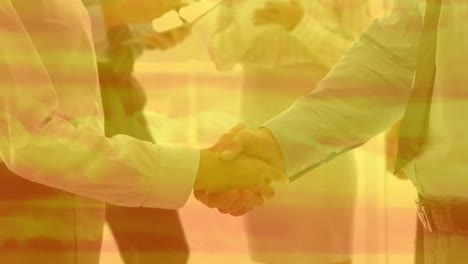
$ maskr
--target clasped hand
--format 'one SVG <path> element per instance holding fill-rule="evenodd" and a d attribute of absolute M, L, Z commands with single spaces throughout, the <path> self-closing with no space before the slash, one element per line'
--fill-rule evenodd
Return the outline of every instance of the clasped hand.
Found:
<path fill-rule="evenodd" d="M 245 129 L 243 125 L 238 125 L 229 132 L 222 136 L 214 146 L 201 152 L 201 158 L 198 176 L 194 188 L 194 194 L 196 198 L 210 208 L 217 208 L 221 213 L 230 214 L 236 216 L 245 214 L 254 208 L 263 204 L 264 200 L 274 197 L 274 191 L 270 184 L 274 181 L 285 181 L 283 161 L 279 147 L 270 132 L 266 129 L 261 129 L 255 132 Z"/>

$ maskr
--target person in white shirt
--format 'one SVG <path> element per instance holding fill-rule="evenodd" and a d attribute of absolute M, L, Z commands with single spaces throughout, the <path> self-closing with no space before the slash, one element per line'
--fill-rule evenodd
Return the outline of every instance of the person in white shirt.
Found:
<path fill-rule="evenodd" d="M 266 196 L 270 196 L 269 179 L 282 177 L 282 172 L 264 162 L 246 155 L 233 162 L 224 162 L 218 159 L 218 154 L 208 150 L 199 150 L 162 146 L 123 135 L 105 138 L 103 116 L 89 16 L 81 0 L 43 0 L 39 1 L 17 0 L 0 0 L 0 66 L 0 157 L 2 168 L 0 180 L 1 195 L 6 195 L 1 204 L 0 263 L 79 263 L 94 264 L 98 263 L 105 202 L 123 206 L 138 206 L 174 209 L 181 207 L 186 201 L 193 188 L 215 191 L 244 187 L 253 188 Z M 128 17 L 128 12 L 139 8 L 127 9 L 125 15 L 112 17 L 133 22 L 147 21 L 157 16 L 146 8 L 144 13 Z M 107 3 L 125 3 L 125 1 L 108 1 Z M 262 203 L 263 198 L 257 200 L 255 204 Z"/>
<path fill-rule="evenodd" d="M 391 15 L 374 23 L 319 84 L 316 90 L 298 100 L 287 110 L 264 124 L 262 129 L 256 132 L 245 131 L 235 137 L 236 147 L 221 156 L 228 158 L 244 147 L 244 153 L 259 156 L 282 163 L 290 177 L 296 178 L 304 171 L 326 162 L 338 154 L 361 144 L 389 127 L 403 117 L 399 140 L 399 150 L 397 171 L 404 173 L 413 183 L 419 194 L 420 201 L 418 205 L 420 218 L 426 228 L 424 238 L 424 263 L 450 264 L 468 262 L 468 179 L 466 175 L 468 171 L 466 156 L 468 145 L 466 114 L 468 110 L 466 95 L 468 78 L 465 69 L 468 58 L 468 26 L 464 21 L 468 13 L 468 4 L 463 1 L 429 1 L 397 1 Z M 420 111 L 413 119 L 409 118 L 416 110 Z M 225 206 L 224 211 L 229 211 L 229 206 Z M 212 205 L 220 202 L 211 200 Z"/>
<path fill-rule="evenodd" d="M 210 49 L 214 62 L 219 70 L 231 70 L 237 63 L 243 67 L 243 82 L 241 103 L 242 119 L 248 127 L 255 128 L 285 109 L 299 96 L 307 94 L 316 82 L 320 80 L 372 20 L 369 2 L 365 1 L 354 4 L 335 1 L 331 3 L 308 0 L 270 0 L 266 1 L 228 1 L 221 7 L 217 27 L 213 36 Z M 354 154 L 350 152 L 336 160 L 314 171 L 294 185 L 277 185 L 275 199 L 245 216 L 245 223 L 250 252 L 253 259 L 262 263 L 283 263 L 291 261 L 295 263 L 350 263 L 351 255 L 353 215 L 357 175 Z M 280 217 L 282 221 L 270 221 Z M 347 176 L 343 182 L 343 175 Z"/>

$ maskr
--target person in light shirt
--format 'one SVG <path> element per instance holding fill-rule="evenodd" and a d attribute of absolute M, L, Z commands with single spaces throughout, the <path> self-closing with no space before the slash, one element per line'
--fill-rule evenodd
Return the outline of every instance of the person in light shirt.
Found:
<path fill-rule="evenodd" d="M 177 28 L 164 32 L 155 32 L 151 23 L 136 24 L 118 23 L 108 24 L 115 14 L 105 7 L 104 1 L 95 1 L 95 3 L 84 3 L 90 15 L 98 69 L 101 95 L 104 115 L 105 133 L 107 137 L 123 134 L 150 142 L 155 142 L 150 132 L 150 127 L 143 112 L 145 108 L 147 98 L 144 89 L 134 75 L 134 66 L 140 56 L 151 50 L 165 51 L 183 42 L 192 30 L 190 26 Z M 106 203 L 106 221 L 125 264 L 148 263 L 186 264 L 189 257 L 189 249 L 178 211 L 169 209 L 136 207 L 124 207 Z M 184 4 L 178 1 L 173 1 L 172 5 L 176 8 L 178 2 L 182 8 Z M 156 89 L 160 82 L 152 83 Z"/>
<path fill-rule="evenodd" d="M 1 162 L 0 191 L 2 198 L 0 205 L 0 263 L 72 263 L 97 264 L 99 260 L 104 212 L 104 202 L 124 206 L 176 209 L 184 205 L 193 189 L 202 189 L 210 192 L 237 188 L 252 188 L 266 197 L 271 196 L 270 180 L 282 178 L 282 171 L 264 162 L 246 155 L 234 162 L 222 162 L 214 151 L 162 146 L 120 134 L 106 139 L 104 131 L 104 119 L 89 16 L 81 0 L 43 0 L 39 1 L 19 0 L 0 0 L 0 7 L 0 88 L 0 158 Z M 125 10 L 124 14 L 116 11 L 111 22 L 137 23 L 151 20 L 172 7 L 167 6 L 157 12 L 145 5 L 143 14 L 133 4 L 149 4 L 157 1 L 106 1 L 106 8 Z M 257 206 L 263 202 L 263 197 L 250 204 Z M 138 14 L 130 15 L 133 10 Z"/>
<path fill-rule="evenodd" d="M 391 15 L 374 23 L 359 40 L 319 83 L 314 91 L 296 101 L 289 109 L 266 122 L 261 130 L 254 132 L 244 131 L 230 137 L 236 145 L 223 156 L 230 158 L 238 151 L 282 163 L 292 181 L 304 173 L 365 142 L 374 136 L 388 129 L 397 121 L 403 118 L 400 130 L 396 172 L 404 173 L 412 182 L 418 193 L 418 213 L 425 228 L 424 239 L 424 264 L 468 263 L 468 197 L 467 158 L 468 144 L 466 115 L 468 111 L 468 104 L 466 96 L 468 79 L 465 68 L 468 58 L 468 26 L 464 21 L 468 14 L 468 3 L 461 1 L 410 1 L 400 0 L 395 2 L 395 7 Z M 229 212 L 231 206 L 219 206 L 224 212 Z M 237 201 L 234 209 L 238 210 L 242 199 Z M 223 199 L 217 194 L 218 201 L 210 201 L 214 205 Z"/>
<path fill-rule="evenodd" d="M 307 94 L 351 45 L 372 20 L 369 1 L 350 2 L 334 1 L 330 3 L 317 0 L 269 0 L 267 1 L 227 1 L 220 10 L 217 28 L 213 36 L 210 49 L 214 62 L 219 70 L 230 70 L 237 64 L 241 64 L 244 75 L 241 104 L 242 120 L 251 128 L 259 127 L 266 121 L 287 108 L 297 97 Z M 245 218 L 246 230 L 250 249 L 254 260 L 264 263 L 284 263 L 290 261 L 294 263 L 351 263 L 352 226 L 357 174 L 354 155 L 352 151 L 301 179 L 297 185 L 276 185 L 276 197 L 260 208 L 248 214 Z M 343 175 L 347 176 L 343 182 Z M 277 221 L 270 219 L 282 219 Z"/>

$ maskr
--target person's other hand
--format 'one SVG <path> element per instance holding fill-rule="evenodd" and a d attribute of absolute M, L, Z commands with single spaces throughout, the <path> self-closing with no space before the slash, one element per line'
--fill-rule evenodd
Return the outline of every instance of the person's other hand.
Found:
<path fill-rule="evenodd" d="M 186 5 L 179 0 L 114 0 L 103 2 L 102 6 L 107 22 L 108 26 L 113 26 L 117 24 L 130 24 L 147 23 L 161 16 L 168 11 L 175 9 L 177 10 Z"/>
<path fill-rule="evenodd" d="M 298 0 L 290 0 L 287 2 L 283 2 L 272 0 L 266 3 L 265 7 L 259 9 L 255 11 L 253 19 L 255 25 L 261 25 L 276 24 L 281 26 L 288 30 L 288 31 L 294 29 L 301 20 L 304 14 L 304 11 Z"/>
<path fill-rule="evenodd" d="M 172 48 L 177 45 L 184 41 L 191 32 L 191 26 L 183 26 L 163 33 L 155 32 L 143 35 L 139 38 L 142 44 L 146 45 L 149 49 L 166 50 Z"/>
<path fill-rule="evenodd" d="M 211 193 L 223 192 L 232 189 L 251 189 L 263 194 L 264 190 L 269 189 L 270 181 L 277 181 L 283 178 L 281 170 L 259 159 L 243 154 L 239 154 L 236 158 L 229 161 L 224 161 L 220 159 L 218 153 L 208 150 L 202 150 L 200 160 L 199 171 L 194 186 L 194 190 L 204 190 Z"/>

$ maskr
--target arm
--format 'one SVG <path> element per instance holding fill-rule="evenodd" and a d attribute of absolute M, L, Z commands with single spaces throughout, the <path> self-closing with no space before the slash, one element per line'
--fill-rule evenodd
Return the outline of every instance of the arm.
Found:
<path fill-rule="evenodd" d="M 9 0 L 0 3 L 0 21 L 3 26 L 0 32 L 0 67 L 0 134 L 0 158 L 11 171 L 28 180 L 76 194 L 119 205 L 176 208 L 182 206 L 193 188 L 213 192 L 236 188 L 267 188 L 270 181 L 282 177 L 282 173 L 266 163 L 243 154 L 233 162 L 221 162 L 213 151 L 168 148 L 141 141 L 127 136 L 119 135 L 110 139 L 105 137 L 103 131 L 103 117 L 98 86 L 94 55 L 86 12 L 78 1 L 56 1 L 38 2 L 34 9 L 34 16 L 29 16 L 31 7 L 27 4 L 23 13 L 17 11 Z"/>
<path fill-rule="evenodd" d="M 3 1 L 0 7 L 1 17 L 3 27 L 0 44 L 0 60 L 2 67 L 0 74 L 0 124 L 0 158 L 16 174 L 29 180 L 73 193 L 112 203 L 131 206 L 140 206 L 176 208 L 184 204 L 190 193 L 197 173 L 199 151 L 168 148 L 141 141 L 125 136 L 117 136 L 111 139 L 105 138 L 103 134 L 103 121 L 98 89 L 94 58 L 89 31 L 83 29 L 87 22 L 74 12 L 82 10 L 79 6 L 73 6 L 68 10 L 74 10 L 67 17 L 67 24 L 59 19 L 62 14 L 44 14 L 47 19 L 40 19 L 41 15 L 35 16 L 36 20 L 28 22 L 22 21 L 11 4 Z M 35 31 L 53 26 L 55 30 L 44 32 Z M 56 54 L 61 54 L 58 61 Z M 57 9 L 66 7 L 58 5 Z M 8 32 L 16 32 L 14 36 Z"/>
<path fill-rule="evenodd" d="M 374 23 L 368 31 L 361 39 L 339 62 L 319 85 L 315 91 L 300 99 L 289 109 L 267 123 L 265 127 L 271 131 L 278 142 L 282 152 L 288 176 L 292 176 L 303 169 L 322 162 L 328 158 L 349 148 L 363 143 L 380 132 L 388 128 L 402 116 L 410 90 L 411 83 L 415 65 L 421 22 L 421 16 L 414 2 L 401 1 L 389 18 Z"/>
<path fill-rule="evenodd" d="M 411 81 L 415 66 L 421 20 L 415 2 L 406 4 L 403 0 L 389 19 L 375 23 L 365 35 L 339 62 L 314 92 L 298 100 L 292 107 L 268 122 L 260 129 L 254 132 L 244 130 L 231 132 L 223 136 L 217 146 L 223 160 L 233 160 L 240 153 L 247 154 L 283 168 L 290 179 L 303 175 L 304 171 L 315 167 L 354 146 L 361 144 L 387 128 L 400 118 L 403 113 L 410 90 Z M 250 204 L 250 198 L 238 192 L 213 195 L 198 194 L 197 198 L 203 202 L 218 208 L 223 212 L 235 215 L 244 214 L 253 208 Z M 249 196 L 255 196 L 254 192 Z"/>

